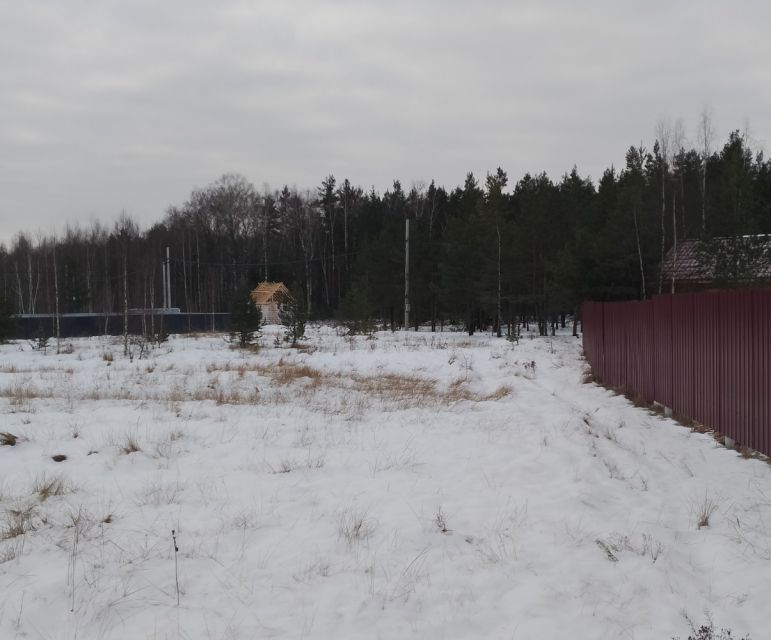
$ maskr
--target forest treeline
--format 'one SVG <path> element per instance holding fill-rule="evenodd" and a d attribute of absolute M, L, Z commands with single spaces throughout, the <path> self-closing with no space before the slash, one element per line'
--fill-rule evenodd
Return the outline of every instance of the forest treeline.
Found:
<path fill-rule="evenodd" d="M 697 149 L 683 146 L 681 126 L 660 126 L 653 147 L 630 146 L 623 168 L 608 168 L 595 184 L 574 169 L 555 182 L 545 174 L 526 175 L 514 183 L 500 167 L 481 178 L 469 173 L 462 185 L 449 189 L 431 182 L 404 186 L 397 180 L 382 195 L 329 175 L 314 190 L 259 190 L 241 175 L 225 175 L 208 186 L 193 191 L 186 202 L 170 206 L 163 218 L 144 231 L 125 213 L 110 227 L 94 221 L 90 227 L 70 226 L 57 237 L 19 233 L 9 246 L 0 245 L 0 294 L 16 313 L 122 312 L 125 303 L 132 308 L 160 307 L 162 303 L 162 264 L 170 247 L 172 305 L 191 312 L 228 311 L 235 298 L 264 279 L 301 285 L 311 318 L 377 318 L 393 328 L 404 320 L 405 220 L 410 220 L 410 324 L 464 323 L 467 328 L 498 327 L 522 316 L 544 324 L 576 309 L 581 301 L 643 298 L 670 289 L 659 268 L 664 254 L 679 240 L 771 233 L 771 163 L 752 151 L 744 135 L 736 131 L 714 151 L 705 120 Z"/>

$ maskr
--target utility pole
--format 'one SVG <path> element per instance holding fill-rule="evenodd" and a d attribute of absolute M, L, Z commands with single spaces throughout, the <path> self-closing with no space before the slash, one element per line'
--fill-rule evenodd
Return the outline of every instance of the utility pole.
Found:
<path fill-rule="evenodd" d="M 166 284 L 165 282 L 167 292 L 166 296 L 167 302 L 167 308 L 171 308 L 172 304 L 171 295 L 171 289 L 170 266 L 170 250 L 168 246 L 166 248 Z"/>
<path fill-rule="evenodd" d="M 409 217 L 405 221 L 405 281 L 404 304 L 404 330 L 407 331 L 409 324 L 410 311 L 409 288 Z"/>
<path fill-rule="evenodd" d="M 168 305 L 166 284 L 167 280 L 166 277 L 166 273 L 167 265 L 165 260 L 162 260 L 162 280 L 163 302 L 163 310 L 167 309 L 169 305 Z"/>
<path fill-rule="evenodd" d="M 56 246 L 56 239 L 54 239 L 53 246 L 53 256 L 54 278 L 55 300 L 55 319 L 56 341 L 56 353 L 60 354 L 60 321 L 59 298 L 58 275 L 57 269 Z"/>

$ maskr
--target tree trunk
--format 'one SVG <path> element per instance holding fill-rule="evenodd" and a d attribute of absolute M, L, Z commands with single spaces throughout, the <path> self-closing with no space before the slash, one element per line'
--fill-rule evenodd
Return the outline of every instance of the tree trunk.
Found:
<path fill-rule="evenodd" d="M 659 281 L 658 286 L 658 293 L 661 294 L 663 287 L 663 265 L 665 254 L 665 195 L 666 169 L 662 164 L 662 174 L 661 178 L 662 182 L 661 191 L 661 234 L 660 257 Z"/>
<path fill-rule="evenodd" d="M 646 295 L 646 287 L 644 267 L 640 238 L 636 202 L 633 206 L 633 217 L 635 230 L 635 234 L 638 257 L 641 280 L 641 299 L 645 301 Z"/>
<path fill-rule="evenodd" d="M 675 294 L 675 286 L 677 259 L 677 232 L 676 209 L 676 191 L 673 187 L 672 200 L 672 224 L 673 236 L 672 259 L 671 293 Z"/>

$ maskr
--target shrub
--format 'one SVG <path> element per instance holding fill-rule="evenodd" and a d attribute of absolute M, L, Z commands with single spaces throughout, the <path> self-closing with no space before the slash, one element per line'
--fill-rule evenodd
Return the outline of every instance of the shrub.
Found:
<path fill-rule="evenodd" d="M 36 338 L 30 341 L 30 345 L 34 351 L 42 351 L 45 356 L 46 353 L 49 346 L 50 336 L 45 332 L 41 329 Z"/>
<path fill-rule="evenodd" d="M 0 446 L 15 446 L 18 441 L 18 437 L 10 432 L 0 432 Z"/>
<path fill-rule="evenodd" d="M 715 629 L 714 625 L 711 621 L 708 625 L 701 625 L 698 629 L 694 629 L 692 634 L 688 636 L 688 640 L 751 640 L 749 635 L 746 635 L 741 638 L 734 638 L 731 630 L 722 628 L 719 631 Z M 679 640 L 679 637 L 676 637 L 671 640 Z"/>

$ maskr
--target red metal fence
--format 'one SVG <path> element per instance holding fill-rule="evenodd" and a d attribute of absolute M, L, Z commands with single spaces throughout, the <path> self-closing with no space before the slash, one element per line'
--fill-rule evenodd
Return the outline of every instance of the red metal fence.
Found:
<path fill-rule="evenodd" d="M 583 305 L 583 331 L 584 353 L 596 377 L 605 384 L 624 388 L 639 395 L 646 402 L 657 402 L 682 415 L 714 429 L 755 450 L 771 455 L 771 291 L 729 291 L 658 296 L 648 301 L 604 303 L 588 302 Z"/>

